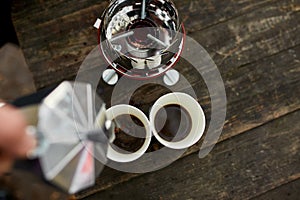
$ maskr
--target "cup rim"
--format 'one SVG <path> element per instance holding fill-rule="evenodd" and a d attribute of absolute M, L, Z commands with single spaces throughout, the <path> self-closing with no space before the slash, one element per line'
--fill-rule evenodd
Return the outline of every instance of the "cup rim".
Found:
<path fill-rule="evenodd" d="M 165 146 L 169 148 L 176 149 L 184 149 L 189 147 L 193 145 L 199 141 L 203 134 L 205 129 L 205 123 L 206 125 L 205 116 L 203 110 L 199 103 L 191 96 L 187 94 L 178 92 L 174 92 L 165 95 L 161 97 L 155 102 L 150 111 L 150 115 L 149 116 L 151 128 L 153 134 L 158 141 Z M 190 132 L 185 138 L 179 141 L 174 142 L 165 140 L 160 136 L 156 130 L 155 125 L 155 118 L 158 111 L 163 107 L 169 105 L 173 105 L 173 104 L 181 106 L 186 110 L 191 117 L 192 125 Z"/>
<path fill-rule="evenodd" d="M 130 162 L 135 160 L 139 158 L 145 153 L 148 148 L 150 144 L 152 135 L 151 130 L 150 122 L 146 116 L 142 111 L 137 108 L 133 106 L 124 104 L 120 104 L 120 105 L 113 106 L 106 110 L 107 120 L 112 120 L 121 115 L 128 114 L 133 115 L 139 119 L 143 124 L 145 128 L 146 132 L 145 140 L 143 145 L 142 146 L 139 150 L 132 153 L 125 154 L 117 151 L 116 150 L 112 148 L 111 143 L 108 145 L 107 156 L 110 160 L 118 162 Z"/>

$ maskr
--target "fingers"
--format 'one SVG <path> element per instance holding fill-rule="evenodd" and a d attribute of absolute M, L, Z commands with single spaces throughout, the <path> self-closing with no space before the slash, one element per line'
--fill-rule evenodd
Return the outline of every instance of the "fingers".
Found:
<path fill-rule="evenodd" d="M 15 108 L 9 105 L 6 105 L 0 109 L 0 147 L 5 153 L 10 155 L 13 157 L 25 157 L 27 153 L 35 147 L 36 143 L 34 137 L 26 133 L 27 124 L 25 119 L 21 112 Z"/>
<path fill-rule="evenodd" d="M 7 150 L 17 157 L 20 158 L 26 158 L 28 153 L 28 152 L 32 151 L 35 147 L 37 143 L 34 137 L 26 132 L 25 132 L 21 138 L 18 138 L 20 139 L 16 141 L 16 144 L 13 144 L 10 149 L 9 147 Z"/>

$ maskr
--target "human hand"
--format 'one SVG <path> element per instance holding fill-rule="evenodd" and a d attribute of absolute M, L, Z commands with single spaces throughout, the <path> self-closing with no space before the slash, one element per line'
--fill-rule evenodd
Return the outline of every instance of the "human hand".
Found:
<path fill-rule="evenodd" d="M 22 158 L 26 158 L 27 153 L 35 147 L 36 142 L 33 136 L 26 133 L 26 129 L 27 125 L 26 121 L 24 117 L 20 111 L 12 106 L 7 104 L 3 106 L 0 105 L 0 176 L 2 175 L 10 169 L 15 159 Z"/>

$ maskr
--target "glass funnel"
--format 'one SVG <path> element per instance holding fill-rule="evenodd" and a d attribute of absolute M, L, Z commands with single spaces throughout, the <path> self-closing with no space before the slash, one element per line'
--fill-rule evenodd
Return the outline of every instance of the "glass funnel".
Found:
<path fill-rule="evenodd" d="M 140 79 L 144 79 L 154 77 L 162 74 L 172 67 L 178 60 L 183 47 L 184 39 L 184 28 L 179 19 L 177 10 L 172 2 L 168 0 L 116 0 L 111 2 L 109 6 L 103 14 L 99 32 L 99 41 L 101 51 L 105 59 L 117 72 L 130 77 Z"/>

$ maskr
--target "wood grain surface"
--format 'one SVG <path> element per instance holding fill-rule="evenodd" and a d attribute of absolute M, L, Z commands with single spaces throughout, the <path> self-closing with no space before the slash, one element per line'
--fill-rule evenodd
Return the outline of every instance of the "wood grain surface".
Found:
<path fill-rule="evenodd" d="M 87 199 L 93 200 L 100 199 L 247 199 L 252 198 L 269 190 L 295 179 L 300 178 L 300 172 L 299 168 L 300 162 L 299 158 L 300 142 L 299 133 L 300 129 L 300 125 L 293 122 L 300 118 L 300 112 L 298 111 L 260 127 L 244 133 L 217 145 L 211 154 L 203 159 L 199 159 L 197 154 L 192 154 L 178 161 L 171 166 L 156 172 L 143 175 L 130 181 L 116 186 L 93 196 Z"/>
<path fill-rule="evenodd" d="M 107 168 L 99 177 L 95 186 L 76 195 L 77 198 L 84 198 L 99 191 L 102 198 L 121 197 L 136 194 L 141 198 L 159 199 L 186 198 L 196 199 L 200 196 L 211 199 L 214 197 L 223 199 L 234 198 L 251 198 L 299 178 L 299 154 L 298 137 L 299 127 L 295 126 L 299 118 L 300 100 L 299 96 L 300 80 L 300 0 L 227 0 L 223 1 L 213 0 L 175 0 L 176 4 L 189 36 L 193 38 L 206 49 L 217 65 L 224 81 L 228 101 L 226 123 L 221 137 L 213 152 L 200 161 L 196 154 L 203 140 L 188 150 L 184 157 L 165 169 L 154 173 L 145 175 L 124 173 Z M 97 32 L 92 26 L 96 18 L 100 16 L 104 9 L 108 5 L 108 1 L 84 0 L 31 0 L 25 1 L 15 0 L 14 5 L 13 20 L 29 67 L 33 74 L 37 88 L 43 88 L 75 77 L 80 65 L 89 52 L 97 45 Z M 209 94 L 203 80 L 197 76 L 183 59 L 176 67 L 189 81 L 199 95 L 198 100 L 204 110 L 209 122 L 211 110 Z M 151 105 L 163 91 L 160 87 L 149 86 L 138 89 L 134 105 Z M 107 99 L 113 88 L 105 87 L 102 98 Z M 145 99 L 138 96 L 146 93 L 154 97 Z M 184 86 L 178 85 L 177 90 L 185 90 Z M 203 173 L 196 174 L 199 170 Z"/>
<path fill-rule="evenodd" d="M 254 198 L 254 199 L 259 200 L 270 199 L 274 200 L 287 199 L 287 200 L 298 199 L 299 197 L 299 193 L 296 191 L 299 191 L 300 185 L 300 179 L 296 179 L 298 180 L 293 181 L 276 188 L 265 193 L 261 195 Z"/>

